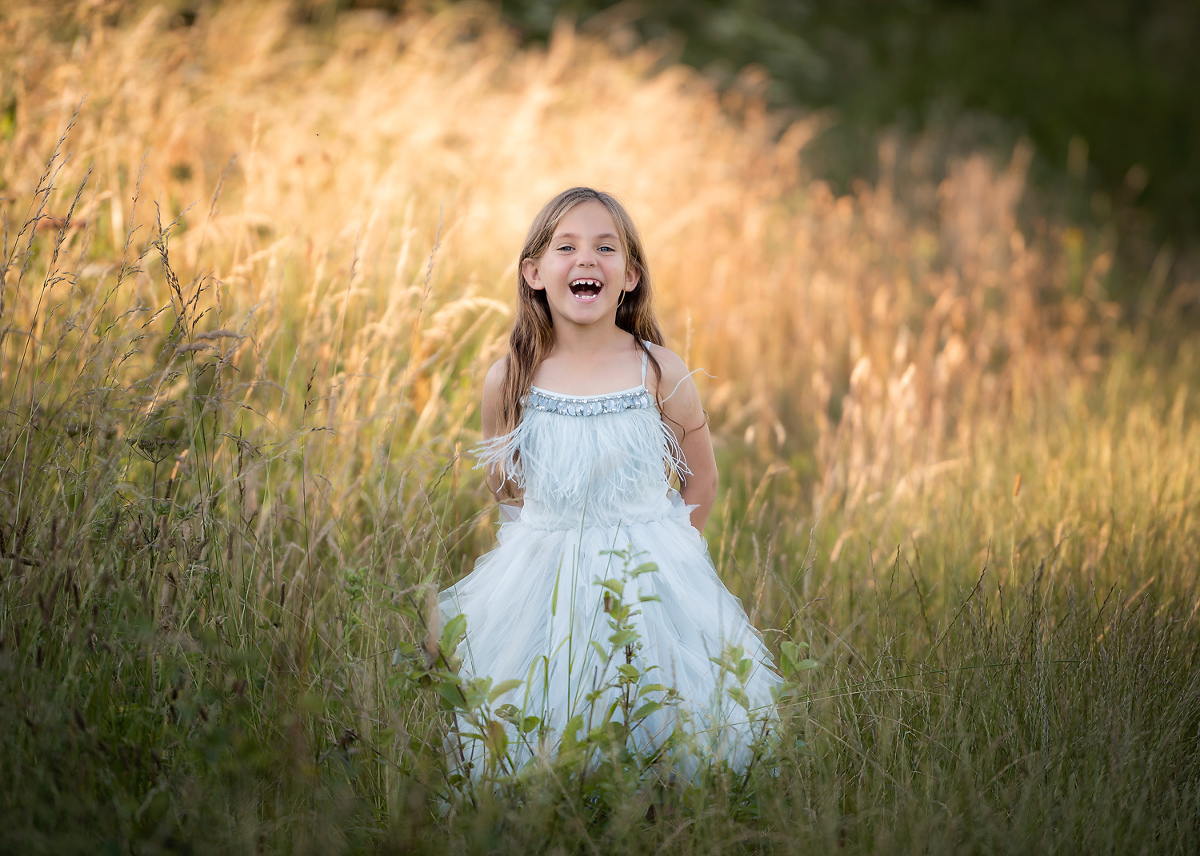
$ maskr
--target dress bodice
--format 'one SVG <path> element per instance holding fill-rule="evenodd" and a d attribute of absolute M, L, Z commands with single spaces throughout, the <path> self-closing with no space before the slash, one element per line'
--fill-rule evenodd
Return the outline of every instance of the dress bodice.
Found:
<path fill-rule="evenodd" d="M 669 497 L 671 475 L 686 472 L 676 438 L 662 419 L 654 398 L 643 383 L 631 389 L 597 396 L 564 395 L 533 387 L 523 401 L 523 414 L 517 429 L 480 445 L 480 466 L 496 467 L 524 490 L 523 522 L 548 528 L 567 528 L 585 525 L 611 525 L 624 521 L 661 518 L 674 507 Z"/>

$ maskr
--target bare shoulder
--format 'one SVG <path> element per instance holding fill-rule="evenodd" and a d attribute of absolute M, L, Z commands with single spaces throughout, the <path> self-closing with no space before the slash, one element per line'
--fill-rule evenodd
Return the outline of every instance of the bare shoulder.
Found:
<path fill-rule="evenodd" d="M 690 427 L 703 419 L 703 412 L 698 389 L 686 364 L 676 353 L 665 347 L 651 344 L 650 351 L 658 362 L 662 372 L 656 391 L 663 411 L 667 416 Z"/>
<path fill-rule="evenodd" d="M 690 376 L 689 370 L 683 360 L 674 352 L 664 346 L 648 343 L 650 353 L 658 363 L 662 373 L 659 390 L 664 397 L 670 394 L 681 381 Z"/>
<path fill-rule="evenodd" d="M 498 395 L 507 373 L 508 368 L 509 356 L 506 354 L 494 363 L 492 365 L 485 376 L 483 393 L 485 398 L 492 396 Z"/>
<path fill-rule="evenodd" d="M 705 426 L 707 419 L 702 406 L 699 391 L 685 362 L 675 353 L 666 347 L 650 344 L 650 351 L 659 364 L 662 374 L 656 390 L 662 412 L 669 421 L 683 430 L 684 435 Z"/>

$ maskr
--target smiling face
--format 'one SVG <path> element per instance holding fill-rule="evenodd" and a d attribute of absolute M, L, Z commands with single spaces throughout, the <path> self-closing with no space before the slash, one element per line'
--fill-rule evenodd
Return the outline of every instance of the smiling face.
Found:
<path fill-rule="evenodd" d="M 597 201 L 587 201 L 577 205 L 562 216 L 545 251 L 538 258 L 527 258 L 522 264 L 522 273 L 531 288 L 545 292 L 554 324 L 586 326 L 604 322 L 615 324 L 617 308 L 623 291 L 631 291 L 638 286 L 638 273 L 629 265 L 614 218 L 605 205 Z"/>

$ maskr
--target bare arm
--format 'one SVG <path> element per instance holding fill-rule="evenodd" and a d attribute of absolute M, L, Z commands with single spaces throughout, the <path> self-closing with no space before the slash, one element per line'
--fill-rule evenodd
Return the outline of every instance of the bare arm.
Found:
<path fill-rule="evenodd" d="M 691 523 L 701 534 L 715 502 L 718 484 L 718 473 L 706 415 L 702 407 L 699 392 L 684 362 L 672 352 L 663 348 L 655 348 L 654 352 L 663 370 L 659 388 L 664 417 L 680 444 L 686 464 L 691 473 L 684 478 L 680 493 L 686 504 L 698 506 L 691 511 Z"/>
<path fill-rule="evenodd" d="M 507 355 L 494 363 L 485 377 L 481 407 L 481 418 L 483 439 L 488 440 L 501 433 L 500 413 L 501 388 L 506 373 L 508 360 Z M 520 504 L 520 494 L 512 480 L 504 482 L 499 471 L 494 466 L 487 469 L 487 483 L 497 501 L 507 501 L 511 504 Z"/>

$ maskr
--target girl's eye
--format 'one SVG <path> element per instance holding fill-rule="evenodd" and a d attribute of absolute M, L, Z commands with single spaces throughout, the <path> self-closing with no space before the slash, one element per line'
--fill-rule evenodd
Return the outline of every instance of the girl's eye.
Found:
<path fill-rule="evenodd" d="M 598 248 L 602 251 L 615 252 L 615 248 L 607 245 L 603 245 Z"/>
<path fill-rule="evenodd" d="M 567 244 L 563 244 L 558 247 L 559 251 L 569 252 L 574 250 L 574 246 Z"/>

